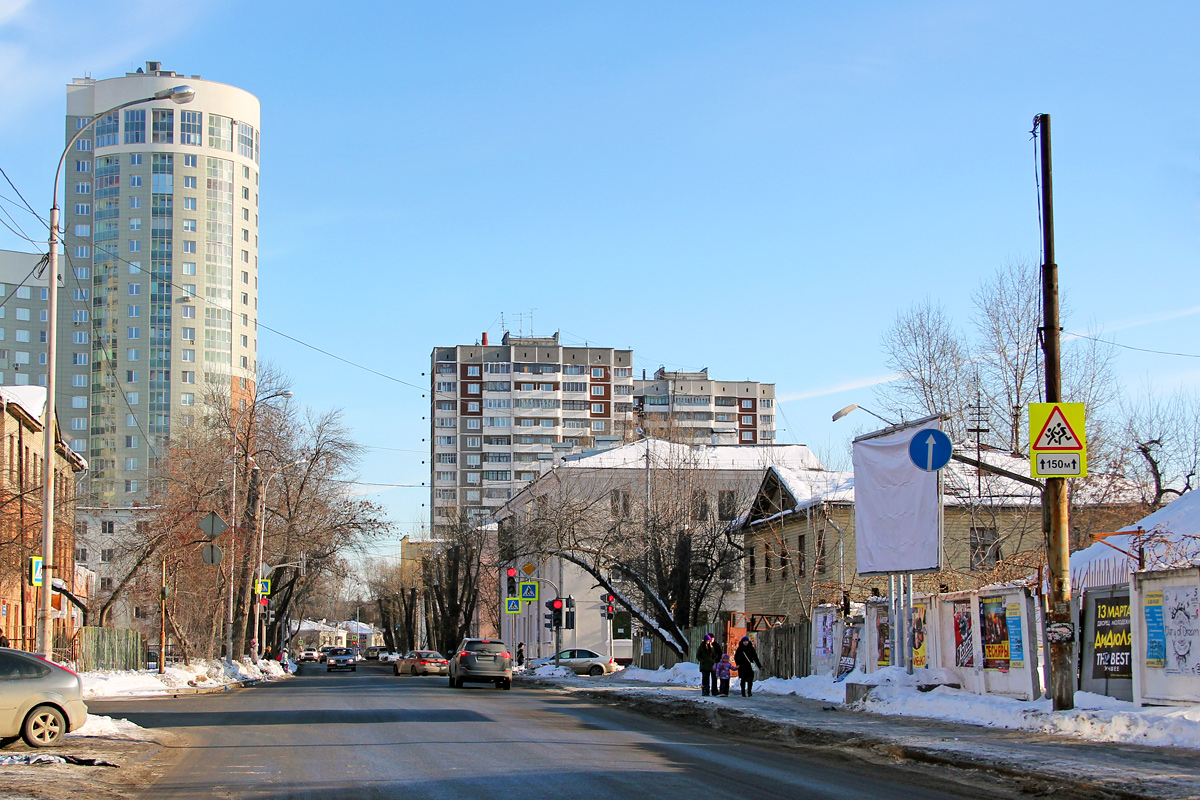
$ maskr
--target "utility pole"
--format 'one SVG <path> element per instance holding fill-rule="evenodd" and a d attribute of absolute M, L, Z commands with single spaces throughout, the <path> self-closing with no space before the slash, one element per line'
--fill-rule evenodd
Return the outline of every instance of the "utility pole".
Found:
<path fill-rule="evenodd" d="M 1062 402 L 1059 304 L 1057 266 L 1055 262 L 1054 241 L 1050 115 L 1038 114 L 1034 121 L 1034 132 L 1040 131 L 1040 149 L 1043 215 L 1043 246 L 1044 262 L 1042 266 L 1043 324 L 1041 329 L 1046 379 L 1045 403 Z M 1047 558 L 1049 569 L 1049 599 L 1048 620 L 1059 628 L 1070 628 L 1071 589 L 1069 563 L 1069 511 L 1064 477 L 1048 477 L 1043 495 L 1043 506 L 1048 507 Z M 1055 710 L 1073 710 L 1075 676 L 1073 654 L 1073 635 L 1069 641 L 1049 641 L 1050 657 L 1049 689 Z"/>

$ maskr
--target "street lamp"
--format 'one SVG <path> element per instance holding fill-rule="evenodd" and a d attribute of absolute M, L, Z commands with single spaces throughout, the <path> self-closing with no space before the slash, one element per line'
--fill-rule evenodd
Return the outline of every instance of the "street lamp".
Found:
<path fill-rule="evenodd" d="M 42 599 L 37 613 L 39 649 L 44 658 L 52 658 L 53 644 L 51 632 L 51 602 L 53 573 L 55 569 L 53 554 L 54 536 L 54 501 L 55 483 L 54 462 L 56 438 L 54 427 L 56 354 L 59 222 L 59 183 L 66 158 L 78 139 L 101 118 L 125 108 L 150 102 L 168 100 L 178 104 L 188 103 L 194 99 L 195 91 L 189 86 L 183 85 L 161 90 L 150 96 L 117 105 L 91 117 L 69 140 L 58 162 L 55 175 L 49 221 L 49 246 L 47 270 L 48 303 L 47 312 L 47 362 L 46 395 L 43 426 L 43 573 Z"/>
<path fill-rule="evenodd" d="M 864 407 L 855 404 L 851 404 L 836 412 L 832 417 L 832 421 L 835 422 L 846 416 L 856 410 L 861 410 L 879 419 L 891 427 L 896 424 L 886 419 Z"/>
<path fill-rule="evenodd" d="M 258 545 L 258 558 L 256 570 L 256 589 L 263 579 L 263 567 L 265 535 L 266 500 L 270 484 L 275 478 L 282 474 L 285 469 L 307 463 L 307 459 L 302 458 L 281 466 L 267 478 L 263 488 L 259 495 L 260 505 L 260 527 Z M 260 642 L 259 638 L 259 630 L 262 601 L 265 598 L 257 597 L 254 603 L 254 634 L 256 638 L 252 645 L 252 653 L 257 663 Z"/>
<path fill-rule="evenodd" d="M 232 437 L 233 441 L 231 458 L 232 470 L 230 526 L 236 530 L 237 526 L 236 510 L 237 500 L 237 466 L 236 457 L 238 441 L 237 432 L 241 422 L 245 415 L 259 403 L 282 397 L 286 399 L 292 397 L 293 393 L 289 390 L 284 390 L 253 400 L 239 415 L 232 430 Z M 226 656 L 230 661 L 234 661 L 233 648 L 235 568 L 233 554 L 233 548 L 236 544 L 236 535 L 231 538 L 230 571 L 230 586 L 227 616 L 226 649 Z"/>

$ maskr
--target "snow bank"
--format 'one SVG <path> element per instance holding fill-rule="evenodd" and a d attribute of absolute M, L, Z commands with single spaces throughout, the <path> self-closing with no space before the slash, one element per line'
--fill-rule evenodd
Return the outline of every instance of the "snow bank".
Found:
<path fill-rule="evenodd" d="M 116 719 L 106 716 L 89 714 L 85 723 L 82 727 L 66 735 L 78 737 L 121 739 L 141 741 L 148 741 L 153 739 L 151 732 L 125 719 Z"/>
<path fill-rule="evenodd" d="M 838 683 L 830 676 L 814 675 L 802 678 L 794 677 L 786 679 L 774 677 L 755 682 L 754 689 L 762 694 L 785 695 L 793 695 L 824 702 L 841 703 L 845 700 L 845 683 Z"/>
<path fill-rule="evenodd" d="M 910 676 L 905 667 L 893 666 L 880 669 L 873 673 L 867 674 L 854 673 L 846 679 L 846 682 L 860 685 L 877 686 L 891 685 L 912 687 L 960 683 L 958 679 L 951 670 L 940 668 L 916 668 Z"/>
<path fill-rule="evenodd" d="M 573 677 L 575 673 L 570 668 L 562 666 L 555 666 L 552 664 L 547 664 L 538 667 L 528 674 L 540 677 Z"/>
<path fill-rule="evenodd" d="M 656 670 L 650 670 L 634 667 L 628 667 L 612 675 L 613 680 L 630 681 L 684 685 L 699 685 L 701 677 L 698 664 L 690 662 L 681 662 L 670 668 L 660 668 Z"/>
<path fill-rule="evenodd" d="M 214 688 L 243 681 L 279 679 L 294 671 L 294 665 L 289 663 L 287 671 L 279 662 L 263 660 L 256 665 L 249 661 L 239 662 L 195 660 L 188 666 L 174 664 L 167 666 L 161 676 L 156 670 L 124 671 L 103 670 L 81 673 L 84 699 L 159 695 L 186 688 Z"/>
<path fill-rule="evenodd" d="M 876 713 L 930 718 L 990 727 L 1074 735 L 1086 740 L 1200 749 L 1200 706 L 1139 708 L 1132 703 L 1086 692 L 1077 692 L 1075 698 L 1076 709 L 1055 713 L 1050 700 L 1024 701 L 992 695 L 979 695 L 942 686 L 924 694 L 911 687 L 879 685 L 858 705 L 864 710 Z"/>

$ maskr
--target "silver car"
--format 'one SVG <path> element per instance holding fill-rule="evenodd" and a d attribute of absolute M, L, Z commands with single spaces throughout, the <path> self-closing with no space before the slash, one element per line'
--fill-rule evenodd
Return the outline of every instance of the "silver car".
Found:
<path fill-rule="evenodd" d="M 617 671 L 618 667 L 613 659 L 587 649 L 578 648 L 560 651 L 558 655 L 558 664 L 569 668 L 578 675 L 600 676 Z M 532 668 L 555 664 L 554 656 L 532 660 L 527 664 Z"/>
<path fill-rule="evenodd" d="M 435 651 L 423 650 L 425 651 L 411 651 L 393 663 L 394 675 L 408 674 L 413 676 L 422 675 L 446 675 L 448 670 L 448 661 L 439 653 Z"/>
<path fill-rule="evenodd" d="M 327 673 L 337 669 L 348 669 L 353 672 L 356 672 L 356 658 L 353 651 L 349 648 L 333 648 L 328 651 L 326 658 Z"/>
<path fill-rule="evenodd" d="M 19 736 L 31 747 L 46 747 L 60 744 L 64 735 L 83 726 L 87 718 L 87 708 L 82 698 L 82 681 L 75 673 L 31 653 L 0 647 L 0 744 L 5 744 Z"/>
<path fill-rule="evenodd" d="M 451 688 L 461 688 L 465 682 L 492 682 L 498 688 L 511 690 L 512 676 L 512 656 L 503 641 L 486 639 L 464 639 L 449 660 L 448 671 L 449 684 Z"/>

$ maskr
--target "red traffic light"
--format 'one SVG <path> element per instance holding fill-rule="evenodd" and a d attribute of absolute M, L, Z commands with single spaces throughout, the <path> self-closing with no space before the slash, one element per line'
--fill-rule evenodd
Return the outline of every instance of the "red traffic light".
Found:
<path fill-rule="evenodd" d="M 611 614 L 615 613 L 614 612 L 614 606 L 610 605 L 609 604 L 606 608 L 606 613 Z"/>
<path fill-rule="evenodd" d="M 552 608 L 555 610 L 561 610 L 564 606 L 564 600 L 557 598 L 552 601 Z"/>
<path fill-rule="evenodd" d="M 509 567 L 507 570 L 507 577 L 512 578 L 516 577 L 517 571 L 515 567 Z"/>

